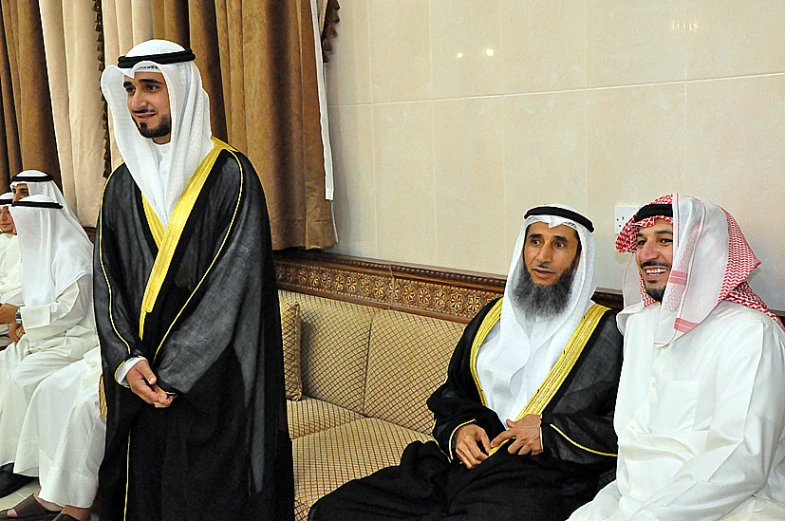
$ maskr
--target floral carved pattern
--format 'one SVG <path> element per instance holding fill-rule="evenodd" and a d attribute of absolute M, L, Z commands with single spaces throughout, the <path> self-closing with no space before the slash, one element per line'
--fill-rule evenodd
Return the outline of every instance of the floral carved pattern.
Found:
<path fill-rule="evenodd" d="M 276 275 L 279 288 L 295 291 L 304 291 L 329 297 L 336 296 L 347 296 L 380 303 L 385 303 L 389 302 L 390 286 L 390 281 L 382 277 L 356 273 L 346 270 L 300 265 L 299 264 L 276 261 Z"/>
<path fill-rule="evenodd" d="M 301 264 L 297 261 L 276 259 L 277 282 L 280 288 L 293 291 L 306 292 L 330 298 L 347 298 L 412 312 L 426 312 L 430 314 L 451 316 L 463 323 L 472 318 L 488 302 L 501 296 L 501 291 L 487 291 L 461 287 L 454 281 L 448 280 L 443 283 L 426 282 L 388 274 L 382 275 L 370 274 L 343 268 L 318 266 Z"/>
<path fill-rule="evenodd" d="M 357 302 L 392 309 L 396 309 L 466 323 L 478 313 L 486 304 L 503 294 L 505 277 L 477 273 L 441 270 L 434 268 L 343 256 L 321 252 L 308 252 L 300 250 L 288 250 L 274 253 L 277 282 L 280 289 L 317 295 L 338 300 Z M 623 308 L 623 299 L 620 291 L 598 289 L 592 298 L 595 302 L 619 311 Z M 785 312 L 777 311 L 778 315 L 785 321 Z M 89 234 L 95 230 L 87 228 Z"/>

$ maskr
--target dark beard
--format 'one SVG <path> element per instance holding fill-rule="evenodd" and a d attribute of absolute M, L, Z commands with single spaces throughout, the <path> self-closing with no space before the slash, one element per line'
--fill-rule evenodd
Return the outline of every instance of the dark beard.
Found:
<path fill-rule="evenodd" d="M 156 127 L 150 127 L 145 123 L 136 123 L 139 131 L 142 136 L 146 138 L 154 138 L 165 137 L 171 133 L 171 118 L 168 116 L 161 116 L 161 123 Z"/>
<path fill-rule="evenodd" d="M 649 296 L 655 301 L 661 303 L 663 298 L 666 287 L 648 289 L 644 282 L 644 289 Z M 641 263 L 640 268 L 641 269 L 648 267 L 653 267 L 657 266 L 664 267 L 670 270 L 671 269 L 671 265 L 665 262 L 652 260 Z"/>
<path fill-rule="evenodd" d="M 525 265 L 521 263 L 521 274 L 517 283 L 510 293 L 514 303 L 528 313 L 532 313 L 539 318 L 551 317 L 562 313 L 568 305 L 572 284 L 576 269 L 574 265 L 563 272 L 555 283 L 548 285 L 539 285 L 534 283 L 528 270 Z"/>
<path fill-rule="evenodd" d="M 644 286 L 646 293 L 654 300 L 661 303 L 664 296 L 665 287 L 659 288 L 655 288 L 649 289 Z"/>

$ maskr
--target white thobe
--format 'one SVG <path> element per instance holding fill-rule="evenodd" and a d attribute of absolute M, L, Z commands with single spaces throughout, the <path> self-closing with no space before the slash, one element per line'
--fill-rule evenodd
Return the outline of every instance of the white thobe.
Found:
<path fill-rule="evenodd" d="M 101 373 L 100 349 L 96 347 L 82 359 L 60 370 L 42 382 L 33 395 L 24 420 L 15 460 L 14 473 L 38 477 L 42 488 L 39 496 L 45 500 L 64 506 L 68 505 L 87 509 L 93 504 L 98 486 L 98 471 L 103 458 L 106 427 L 105 419 L 101 417 L 99 405 L 99 381 Z"/>
<path fill-rule="evenodd" d="M 654 347 L 653 336 L 660 308 L 659 304 L 652 305 L 629 317 L 625 333 L 624 358 L 614 421 L 619 440 L 618 479 L 602 489 L 594 500 L 572 514 L 569 521 L 706 521 L 785 520 L 785 334 L 769 317 L 738 304 L 723 301 L 694 329 L 662 348 Z"/>
<path fill-rule="evenodd" d="M 21 278 L 21 255 L 17 236 L 3 233 L 0 237 L 2 252 L 0 252 L 0 303 L 8 303 L 17 306 L 22 305 Z M 12 341 L 8 334 L 8 327 L 5 323 L 0 326 L 0 348 L 9 345 Z"/>
<path fill-rule="evenodd" d="M 14 236 L 9 237 L 0 262 L 0 302 L 5 303 L 9 303 L 19 307 L 22 303 L 21 274 L 21 252 L 19 247 L 18 236 Z"/>
<path fill-rule="evenodd" d="M 13 234 L 8 233 L 0 232 L 0 269 L 2 266 L 3 260 L 7 246 L 12 242 Z M 2 275 L 0 272 L 0 279 Z"/>
<path fill-rule="evenodd" d="M 23 420 L 34 391 L 43 380 L 64 367 L 80 359 L 98 344 L 93 315 L 91 293 L 88 288 L 91 282 L 89 273 L 68 286 L 52 304 L 41 306 L 24 306 L 20 308 L 25 334 L 19 341 L 0 352 L 0 465 L 11 462 L 15 456 Z"/>

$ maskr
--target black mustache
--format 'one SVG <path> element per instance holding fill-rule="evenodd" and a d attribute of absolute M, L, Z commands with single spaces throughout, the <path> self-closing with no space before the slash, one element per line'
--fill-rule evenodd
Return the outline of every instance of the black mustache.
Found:
<path fill-rule="evenodd" d="M 152 113 L 156 111 L 153 109 L 139 109 L 141 110 L 136 110 L 132 112 L 135 114 L 139 114 Z"/>
<path fill-rule="evenodd" d="M 670 268 L 670 264 L 666 263 L 667 262 L 653 260 L 651 261 L 646 261 L 640 264 L 641 269 L 642 268 L 653 267 L 659 266 L 658 267 Z"/>
<path fill-rule="evenodd" d="M 553 272 L 553 271 L 550 267 L 550 263 L 535 263 L 532 267 L 532 269 L 539 269 L 551 272 Z"/>

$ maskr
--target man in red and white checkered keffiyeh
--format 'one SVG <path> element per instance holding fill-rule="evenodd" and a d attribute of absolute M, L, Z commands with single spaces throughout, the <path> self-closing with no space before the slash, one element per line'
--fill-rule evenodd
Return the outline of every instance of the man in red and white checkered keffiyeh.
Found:
<path fill-rule="evenodd" d="M 625 308 L 616 318 L 624 337 L 624 360 L 613 421 L 619 444 L 616 480 L 600 491 L 593 501 L 574 512 L 568 521 L 772 521 L 785 519 L 785 333 L 780 322 L 745 282 L 751 271 L 759 264 L 734 219 L 719 206 L 695 197 L 676 194 L 661 197 L 640 209 L 624 228 L 615 245 L 620 252 L 633 252 L 624 281 Z"/>
<path fill-rule="evenodd" d="M 635 254 L 629 265 L 624 286 L 625 308 L 642 302 L 645 307 L 655 302 L 651 291 L 663 305 L 664 318 L 673 319 L 673 333 L 664 330 L 658 343 L 664 344 L 695 327 L 722 301 L 734 302 L 766 314 L 782 328 L 780 320 L 752 290 L 746 281 L 752 270 L 760 264 L 750 247 L 735 219 L 722 208 L 702 199 L 678 194 L 670 194 L 659 198 L 640 209 L 638 213 L 626 223 L 616 242 L 616 250 Z M 658 219 L 672 228 L 672 260 L 664 273 L 652 273 L 652 281 L 656 279 L 659 292 L 647 286 L 647 271 L 645 266 L 639 266 L 640 261 L 652 263 L 651 272 L 664 269 L 656 259 L 641 259 L 638 245 L 640 232 L 655 226 Z"/>

